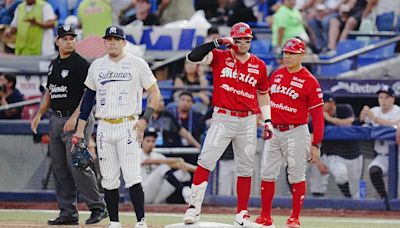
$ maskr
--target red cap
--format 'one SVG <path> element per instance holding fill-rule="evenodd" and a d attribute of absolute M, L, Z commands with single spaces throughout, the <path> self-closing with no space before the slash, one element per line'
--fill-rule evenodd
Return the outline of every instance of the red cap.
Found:
<path fill-rule="evenodd" d="M 292 38 L 288 40 L 285 43 L 282 51 L 285 52 L 295 53 L 300 54 L 305 53 L 305 43 L 299 39 L 297 38 Z"/>
<path fill-rule="evenodd" d="M 230 34 L 232 38 L 242 38 L 244 37 L 253 38 L 252 31 L 249 25 L 245 23 L 241 22 L 234 24 L 231 29 L 231 33 Z"/>

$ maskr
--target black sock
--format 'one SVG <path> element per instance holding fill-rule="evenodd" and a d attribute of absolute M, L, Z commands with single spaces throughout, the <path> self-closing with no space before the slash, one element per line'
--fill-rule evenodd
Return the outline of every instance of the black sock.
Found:
<path fill-rule="evenodd" d="M 164 175 L 164 179 L 165 179 L 177 189 L 181 189 L 183 188 L 183 184 L 175 177 L 173 173 L 177 170 L 170 169 L 172 170 L 170 170 Z"/>
<path fill-rule="evenodd" d="M 337 184 L 337 185 L 345 197 L 350 198 L 351 198 L 351 196 L 349 188 L 349 183 L 347 182 L 343 184 Z"/>
<path fill-rule="evenodd" d="M 109 190 L 105 189 L 104 190 L 105 200 L 106 202 L 110 221 L 120 222 L 119 221 L 119 213 L 118 215 L 119 209 L 119 193 L 118 189 Z"/>
<path fill-rule="evenodd" d="M 385 183 L 384 183 L 382 170 L 380 167 L 376 166 L 372 166 L 369 171 L 370 174 L 370 178 L 373 185 L 377 191 L 381 198 L 385 199 L 386 197 L 387 199 L 387 194 L 385 188 Z"/>
<path fill-rule="evenodd" d="M 142 220 L 143 217 L 144 219 L 144 194 L 143 189 L 141 183 L 137 184 L 136 184 L 129 188 L 129 194 L 135 211 L 136 217 L 138 222 Z"/>

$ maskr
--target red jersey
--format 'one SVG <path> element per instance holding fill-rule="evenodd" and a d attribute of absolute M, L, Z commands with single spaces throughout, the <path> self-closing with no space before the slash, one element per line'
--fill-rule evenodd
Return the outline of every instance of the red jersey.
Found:
<path fill-rule="evenodd" d="M 215 49 L 212 51 L 213 55 L 213 59 L 210 65 L 211 65 L 213 72 L 213 85 L 214 89 L 213 94 L 213 105 L 219 107 L 236 111 L 251 111 L 255 113 L 259 113 L 259 110 L 257 98 L 257 90 L 261 93 L 267 93 L 269 89 L 266 64 L 263 61 L 254 55 L 251 54 L 250 58 L 245 62 L 243 63 L 236 59 L 229 50 L 223 50 Z"/>
<path fill-rule="evenodd" d="M 323 103 L 323 95 L 319 84 L 316 78 L 304 67 L 297 72 L 293 73 L 288 72 L 287 68 L 283 67 L 274 72 L 270 77 L 269 81 L 270 85 L 271 113 L 272 121 L 274 125 L 304 124 L 308 123 L 308 118 L 309 110 L 324 104 Z"/>

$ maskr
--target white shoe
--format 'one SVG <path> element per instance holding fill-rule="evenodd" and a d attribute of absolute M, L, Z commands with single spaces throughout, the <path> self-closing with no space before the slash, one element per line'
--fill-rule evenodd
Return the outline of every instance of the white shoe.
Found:
<path fill-rule="evenodd" d="M 121 223 L 119 222 L 110 221 L 110 223 L 107 228 L 122 228 Z"/>
<path fill-rule="evenodd" d="M 250 220 L 250 217 L 247 210 L 243 210 L 239 212 L 241 213 L 236 214 L 234 224 L 233 224 L 235 228 L 240 228 L 244 227 L 249 228 L 261 228 L 263 227 L 262 224 L 258 224 Z"/>
<path fill-rule="evenodd" d="M 136 223 L 135 228 L 147 228 L 147 224 L 145 220 L 145 218 L 141 218 L 143 219 L 141 221 Z"/>
<path fill-rule="evenodd" d="M 184 186 L 182 189 L 182 196 L 186 204 L 189 204 L 191 199 L 191 188 L 188 186 Z"/>
<path fill-rule="evenodd" d="M 194 208 L 188 208 L 186 211 L 185 216 L 184 214 L 183 220 L 184 224 L 188 225 L 189 224 L 193 224 L 199 221 L 200 217 L 200 215 L 198 214 L 196 209 Z"/>

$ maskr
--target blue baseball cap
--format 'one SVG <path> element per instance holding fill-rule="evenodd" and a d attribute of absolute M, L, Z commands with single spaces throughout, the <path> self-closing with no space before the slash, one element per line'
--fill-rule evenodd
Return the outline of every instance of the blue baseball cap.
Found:
<path fill-rule="evenodd" d="M 380 90 L 377 91 L 377 95 L 378 94 L 382 92 L 387 93 L 389 96 L 394 97 L 395 97 L 395 93 L 394 90 L 387 85 L 383 85 L 385 86 L 382 86 Z"/>
<path fill-rule="evenodd" d="M 328 92 L 324 92 L 323 95 L 323 101 L 326 102 L 335 102 L 335 100 L 336 100 L 334 95 L 332 93 Z"/>
<path fill-rule="evenodd" d="M 122 28 L 120 28 L 116 26 L 111 26 L 106 29 L 105 34 L 103 37 L 103 39 L 105 39 L 109 37 L 115 37 L 125 40 L 126 38 L 126 36 Z"/>

